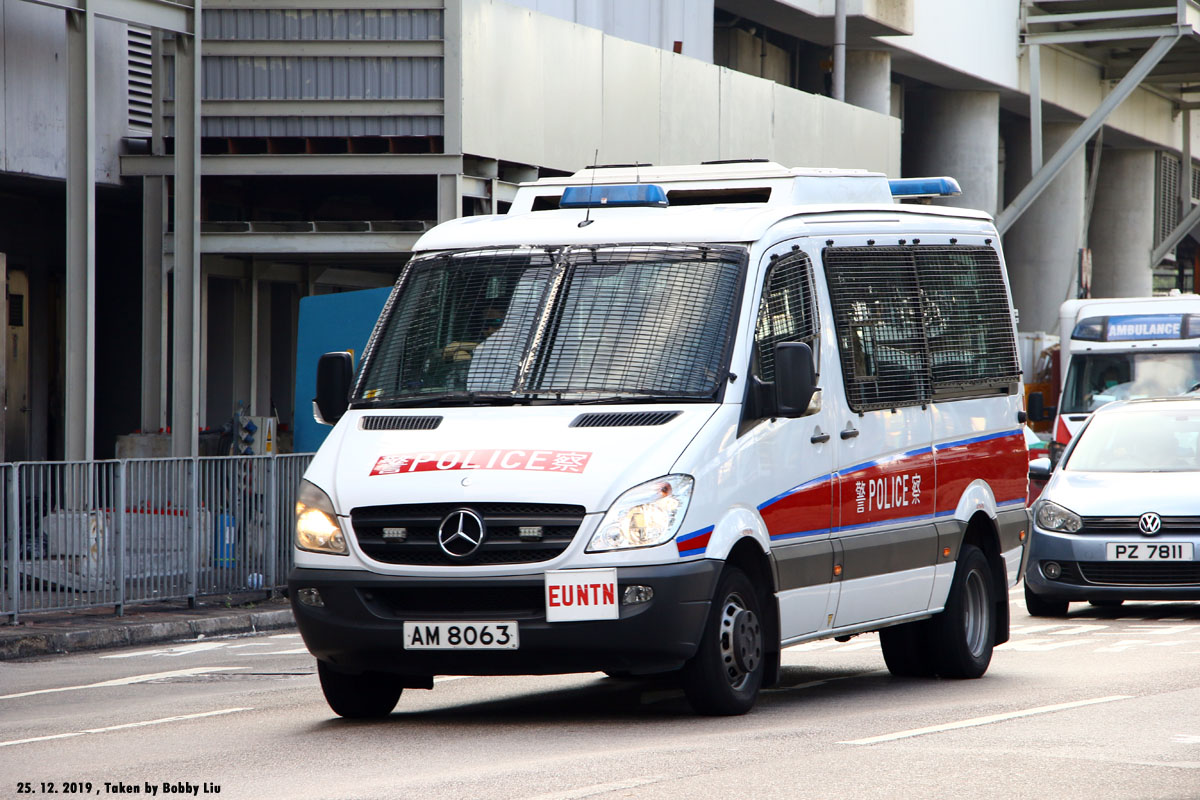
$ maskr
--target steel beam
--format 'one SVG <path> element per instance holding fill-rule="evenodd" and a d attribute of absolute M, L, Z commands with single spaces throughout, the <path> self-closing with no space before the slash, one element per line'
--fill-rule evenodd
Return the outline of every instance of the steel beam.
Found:
<path fill-rule="evenodd" d="M 147 178 L 143 180 L 142 281 L 142 336 L 141 340 L 142 360 L 140 429 L 145 432 L 152 432 L 165 427 L 166 382 L 165 359 L 167 336 L 165 313 L 167 307 L 162 254 L 162 245 L 165 195 L 164 188 L 165 178 Z"/>
<path fill-rule="evenodd" d="M 1130 95 L 1180 38 L 1180 33 L 1177 28 L 1172 36 L 1163 36 L 1151 46 L 1132 69 L 1113 89 L 1110 93 L 1018 194 L 1011 204 L 996 217 L 997 230 L 1002 234 L 1023 214 L 1074 155 L 1096 132 L 1116 108 Z"/>
<path fill-rule="evenodd" d="M 421 236 L 422 232 L 382 232 L 336 233 L 311 232 L 307 233 L 204 233 L 200 235 L 200 253 L 215 255 L 249 255 L 346 254 L 399 254 L 408 252 Z M 173 254 L 176 239 L 175 234 L 165 236 L 166 253 Z"/>
<path fill-rule="evenodd" d="M 1041 76 L 1040 59 L 1040 46 L 1034 44 L 1029 47 L 1030 112 L 1031 162 L 1031 180 L 1043 166 L 1043 139 L 1042 106 L 1040 87 Z"/>
<path fill-rule="evenodd" d="M 202 157 L 202 173 L 209 176 L 383 175 L 426 175 L 453 174 L 462 172 L 463 159 L 460 155 L 424 154 L 315 154 L 263 155 L 206 155 Z M 174 162 L 170 156 L 126 155 L 120 157 L 122 176 L 166 176 L 174 173 Z"/>
<path fill-rule="evenodd" d="M 67 12 L 67 60 L 68 82 L 67 117 L 67 193 L 66 333 L 65 396 L 64 422 L 65 458 L 69 460 L 92 460 L 94 451 L 94 397 L 95 375 L 94 346 L 95 316 L 95 150 L 95 15 L 90 9 Z"/>
<path fill-rule="evenodd" d="M 1025 44 L 1080 44 L 1104 41 L 1176 37 L 1186 32 L 1191 32 L 1191 28 L 1174 25 L 1160 25 L 1141 27 L 1106 30 L 1088 30 L 1025 34 L 1024 38 Z"/>
<path fill-rule="evenodd" d="M 200 43 L 198 35 L 180 40 L 175 59 L 175 88 L 176 106 L 181 112 L 175 117 L 174 192 L 175 203 L 174 218 L 173 340 L 172 384 L 174 389 L 171 419 L 171 455 L 178 457 L 195 457 L 198 453 L 198 431 L 200 423 L 200 374 L 202 319 L 200 311 L 201 295 L 201 271 L 199 241 L 200 182 L 198 173 L 200 165 L 199 102 L 201 95 Z M 196 1 L 196 13 L 200 15 L 200 0 Z"/>
<path fill-rule="evenodd" d="M 1155 266 L 1160 263 L 1193 228 L 1200 224 L 1200 204 L 1190 211 L 1176 227 L 1167 238 L 1152 251 L 1151 258 L 1151 267 Z"/>

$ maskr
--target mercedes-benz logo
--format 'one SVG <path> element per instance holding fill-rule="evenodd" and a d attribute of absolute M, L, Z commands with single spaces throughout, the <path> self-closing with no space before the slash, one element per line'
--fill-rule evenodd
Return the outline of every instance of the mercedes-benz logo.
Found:
<path fill-rule="evenodd" d="M 1154 535 L 1160 532 L 1162 523 L 1161 518 L 1157 513 L 1152 512 L 1148 512 L 1143 514 L 1139 517 L 1138 526 L 1140 532 L 1145 535 Z"/>
<path fill-rule="evenodd" d="M 441 522 L 438 529 L 438 543 L 442 551 L 453 558 L 464 558 L 473 554 L 482 544 L 486 534 L 486 527 L 481 517 L 470 509 L 458 509 L 447 515 Z"/>

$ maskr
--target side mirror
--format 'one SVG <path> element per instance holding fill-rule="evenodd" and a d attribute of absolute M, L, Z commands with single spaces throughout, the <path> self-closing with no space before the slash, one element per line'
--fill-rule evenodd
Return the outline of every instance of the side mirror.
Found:
<path fill-rule="evenodd" d="M 314 418 L 321 424 L 333 425 L 343 416 L 349 405 L 349 395 L 353 373 L 353 365 L 351 353 L 344 351 L 326 353 L 320 357 L 317 367 L 316 388 L 316 396 L 314 400 Z"/>
<path fill-rule="evenodd" d="M 812 348 L 805 342 L 778 342 L 774 348 L 775 364 L 775 394 L 776 410 L 779 417 L 793 418 L 805 416 L 816 391 L 816 374 Z"/>
<path fill-rule="evenodd" d="M 1029 461 L 1029 478 L 1032 480 L 1040 480 L 1045 481 L 1050 479 L 1053 469 L 1051 460 L 1047 457 L 1040 457 Z"/>
<path fill-rule="evenodd" d="M 1044 397 L 1041 391 L 1030 393 L 1027 400 L 1027 412 L 1029 421 L 1040 422 L 1045 419 L 1045 412 Z"/>

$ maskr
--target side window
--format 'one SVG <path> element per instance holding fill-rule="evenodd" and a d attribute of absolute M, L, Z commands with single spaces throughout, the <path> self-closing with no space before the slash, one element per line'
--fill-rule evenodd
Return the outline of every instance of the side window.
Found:
<path fill-rule="evenodd" d="M 935 396 L 943 394 L 979 393 L 972 390 L 1005 386 L 1016 380 L 1020 371 L 1012 330 L 1012 322 L 998 253 L 987 247 L 947 246 L 925 246 L 914 248 L 917 271 L 926 302 L 927 333 L 930 348 L 932 377 Z"/>
<path fill-rule="evenodd" d="M 847 247 L 825 249 L 823 255 L 838 337 L 844 381 L 849 405 L 855 411 L 889 408 L 921 404 L 930 400 L 930 371 L 921 296 L 911 249 L 903 247 Z"/>
<path fill-rule="evenodd" d="M 785 256 L 774 258 L 765 282 L 756 325 L 753 373 L 766 383 L 775 380 L 774 346 L 779 342 L 808 342 L 816 354 L 818 350 L 816 343 L 818 326 L 811 261 L 806 253 L 795 251 Z"/>

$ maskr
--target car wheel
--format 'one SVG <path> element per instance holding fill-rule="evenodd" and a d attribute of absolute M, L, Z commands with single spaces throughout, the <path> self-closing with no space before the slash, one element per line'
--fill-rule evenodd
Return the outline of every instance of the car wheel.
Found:
<path fill-rule="evenodd" d="M 986 672 L 991 659 L 995 636 L 995 598 L 990 567 L 982 551 L 972 545 L 964 544 L 960 552 L 945 609 L 930 620 L 933 646 L 932 661 L 935 673 L 945 678 L 978 678 Z"/>
<path fill-rule="evenodd" d="M 379 673 L 366 673 L 354 675 L 339 672 L 322 661 L 318 661 L 318 673 L 323 693 L 331 709 L 340 716 L 352 719 L 382 718 L 388 716 L 395 707 L 403 690 L 396 678 Z"/>
<path fill-rule="evenodd" d="M 720 580 L 697 652 L 681 671 L 681 683 L 688 701 L 698 713 L 716 716 L 743 715 L 753 707 L 763 680 L 765 664 L 764 628 L 758 593 L 746 574 L 735 567 L 727 567 Z"/>
<path fill-rule="evenodd" d="M 1029 614 L 1036 617 L 1064 617 L 1068 614 L 1069 601 L 1044 598 L 1034 593 L 1026 581 L 1024 588 L 1025 605 Z"/>
<path fill-rule="evenodd" d="M 927 619 L 881 629 L 879 633 L 882 652 L 887 668 L 892 675 L 899 677 L 930 677 L 934 675 L 934 666 L 932 657 L 930 624 Z"/>

